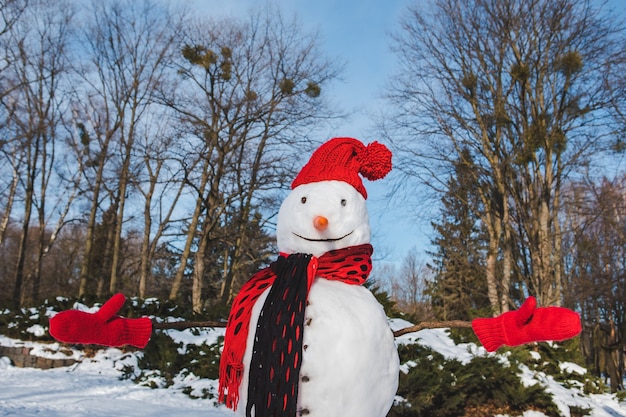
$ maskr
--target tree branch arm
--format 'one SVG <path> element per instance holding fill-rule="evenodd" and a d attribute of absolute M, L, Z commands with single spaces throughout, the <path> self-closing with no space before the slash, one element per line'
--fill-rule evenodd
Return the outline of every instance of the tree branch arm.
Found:
<path fill-rule="evenodd" d="M 393 332 L 394 337 L 398 337 L 402 335 L 419 331 L 424 329 L 447 328 L 471 328 L 471 321 L 453 320 L 451 321 L 428 321 L 419 323 L 419 324 L 397 330 Z M 221 328 L 226 327 L 226 321 L 180 321 L 182 322 L 159 323 L 153 322 L 154 329 L 163 330 L 172 329 L 179 330 L 194 327 L 214 327 Z"/>
<path fill-rule="evenodd" d="M 471 322 L 467 321 L 457 320 L 450 321 L 432 321 L 422 322 L 416 325 L 400 329 L 393 332 L 394 337 L 398 337 L 402 335 L 419 331 L 424 329 L 447 328 L 471 328 Z"/>

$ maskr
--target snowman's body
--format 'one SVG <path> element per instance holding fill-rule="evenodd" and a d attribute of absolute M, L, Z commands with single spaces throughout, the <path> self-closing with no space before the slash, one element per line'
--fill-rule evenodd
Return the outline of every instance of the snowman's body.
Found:
<path fill-rule="evenodd" d="M 314 417 L 381 417 L 386 415 L 392 404 L 398 382 L 398 355 L 393 336 L 382 308 L 366 288 L 318 278 L 312 285 L 309 295 L 309 304 L 306 309 L 305 330 L 303 336 L 303 357 L 300 375 L 298 406 L 299 415 Z M 267 292 L 255 304 L 250 324 L 252 329 L 256 327 L 259 312 Z M 245 373 L 240 389 L 240 401 L 243 405 L 247 400 L 248 377 Z M 254 334 L 250 332 L 243 364 L 250 364 Z M 239 415 L 245 415 L 245 406 L 238 408 Z"/>
<path fill-rule="evenodd" d="M 391 406 L 397 389 L 399 368 L 397 348 L 384 311 L 370 291 L 363 287 L 317 277 L 310 288 L 304 322 L 302 361 L 300 372 L 298 402 L 298 416 L 323 417 L 384 417 Z M 306 253 L 319 256 L 331 250 L 368 243 L 371 236 L 364 197 L 348 184 L 337 181 L 324 181 L 298 186 L 284 201 L 278 216 L 277 239 L 280 251 L 284 253 Z M 239 391 L 240 397 L 238 412 L 245 416 L 248 385 L 248 372 L 254 341 L 254 334 L 261 309 L 270 289 L 262 294 L 253 307 L 243 362 L 245 371 Z"/>

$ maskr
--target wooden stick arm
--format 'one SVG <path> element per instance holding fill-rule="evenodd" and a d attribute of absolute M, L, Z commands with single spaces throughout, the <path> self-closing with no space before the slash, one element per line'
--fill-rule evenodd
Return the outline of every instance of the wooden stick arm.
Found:
<path fill-rule="evenodd" d="M 421 330 L 427 329 L 444 328 L 471 328 L 471 322 L 467 321 L 457 320 L 453 320 L 451 321 L 430 321 L 422 322 L 416 325 L 400 329 L 393 332 L 394 337 L 398 337 L 410 333 L 417 332 Z"/>
<path fill-rule="evenodd" d="M 181 330 L 196 327 L 209 327 L 222 328 L 226 327 L 226 321 L 190 321 L 168 322 L 157 322 L 153 321 L 153 328 L 160 330 L 170 330 L 168 329 Z"/>
<path fill-rule="evenodd" d="M 398 337 L 402 335 L 419 331 L 424 329 L 445 328 L 471 328 L 471 321 L 453 320 L 451 321 L 428 321 L 419 323 L 419 324 L 393 331 L 394 337 Z M 195 327 L 212 327 L 221 328 L 226 327 L 226 322 L 222 321 L 183 321 L 179 322 L 175 322 L 163 323 L 153 322 L 153 328 L 161 330 L 173 329 L 178 330 Z"/>

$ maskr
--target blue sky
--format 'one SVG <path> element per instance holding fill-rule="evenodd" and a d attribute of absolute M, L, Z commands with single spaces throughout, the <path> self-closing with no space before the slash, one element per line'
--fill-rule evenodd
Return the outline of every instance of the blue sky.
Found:
<path fill-rule="evenodd" d="M 338 103 L 344 111 L 354 112 L 352 117 L 339 123 L 331 129 L 321 130 L 317 139 L 321 142 L 332 137 L 343 136 L 355 137 L 366 143 L 376 140 L 372 115 L 384 104 L 380 98 L 385 84 L 394 71 L 395 59 L 389 48 L 390 33 L 398 30 L 400 18 L 410 4 L 417 0 L 272 0 L 288 17 L 295 13 L 303 24 L 306 31 L 319 31 L 321 50 L 331 58 L 340 58 L 345 64 L 341 82 L 336 84 L 331 94 L 332 100 Z M 431 248 L 429 243 L 432 231 L 428 222 L 420 219 L 408 209 L 398 203 L 390 204 L 385 200 L 386 187 L 392 182 L 388 179 L 365 184 L 369 194 L 368 203 L 376 258 L 385 262 L 399 263 L 413 248 L 421 254 L 424 261 L 429 258 L 424 252 Z M 187 4 L 194 10 L 199 10 L 214 16 L 246 16 L 252 8 L 262 5 L 265 0 L 189 0 Z M 623 17 L 626 16 L 626 2 L 622 0 L 609 0 L 608 4 Z"/>
<path fill-rule="evenodd" d="M 378 139 L 374 132 L 373 115 L 382 104 L 380 96 L 384 86 L 394 67 L 394 58 L 389 48 L 390 32 L 397 30 L 400 17 L 411 0 L 366 0 L 358 1 L 314 0 L 274 0 L 288 18 L 295 13 L 307 32 L 318 31 L 321 51 L 331 58 L 339 58 L 345 65 L 341 81 L 333 85 L 332 101 L 338 103 L 343 110 L 352 113 L 349 119 L 340 122 L 332 128 L 322 128 L 317 139 L 321 142 L 332 137 L 345 136 L 357 138 L 367 144 Z M 396 263 L 402 260 L 411 249 L 422 251 L 429 245 L 428 225 L 421 224 L 404 207 L 391 207 L 385 199 L 386 187 L 392 182 L 388 178 L 372 183 L 364 181 L 368 192 L 368 204 L 373 235 L 372 242 L 377 260 Z M 213 16 L 246 16 L 249 11 L 263 1 L 245 0 L 195 0 L 188 5 L 194 10 L 200 10 Z"/>

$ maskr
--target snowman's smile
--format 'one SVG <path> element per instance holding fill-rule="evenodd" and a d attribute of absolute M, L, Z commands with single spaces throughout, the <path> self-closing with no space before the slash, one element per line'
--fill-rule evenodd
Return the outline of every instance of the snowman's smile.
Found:
<path fill-rule="evenodd" d="M 332 242 L 341 240 L 347 237 L 352 234 L 354 230 L 345 235 L 338 238 L 315 239 L 305 237 L 294 232 L 292 232 L 294 235 L 302 239 L 313 242 Z"/>

